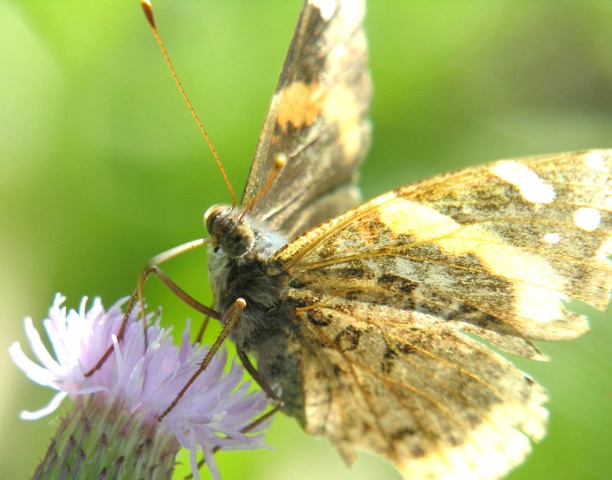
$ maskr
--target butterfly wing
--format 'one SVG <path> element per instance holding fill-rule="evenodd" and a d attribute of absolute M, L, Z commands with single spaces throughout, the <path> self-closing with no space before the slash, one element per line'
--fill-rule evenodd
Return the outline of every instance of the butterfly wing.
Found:
<path fill-rule="evenodd" d="M 250 212 L 251 216 L 265 222 L 268 229 L 283 229 L 289 238 L 360 203 L 360 193 L 356 186 L 357 172 L 369 145 L 370 127 L 367 116 L 371 93 L 365 38 L 362 25 L 365 12 L 364 0 L 310 0 L 305 2 L 258 144 L 242 201 L 243 206 L 247 206 L 261 190 L 272 170 L 275 157 L 279 154 L 285 154 L 289 160 L 272 185 L 255 203 Z"/>
<path fill-rule="evenodd" d="M 595 151 L 499 162 L 438 177 L 388 193 L 303 234 L 278 252 L 272 264 L 291 278 L 283 294 L 292 309 L 302 349 L 301 374 L 305 428 L 309 433 L 326 435 L 350 462 L 356 447 L 390 458 L 406 478 L 497 478 L 521 461 L 530 449 L 528 437 L 538 441 L 544 434 L 547 414 L 542 405 L 546 399 L 545 391 L 494 351 L 463 333 L 474 333 L 506 352 L 534 359 L 544 359 L 530 339 L 557 341 L 572 339 L 589 329 L 585 318 L 566 309 L 564 302 L 573 297 L 603 310 L 607 306 L 612 285 L 612 264 L 607 258 L 612 252 L 612 151 Z"/>

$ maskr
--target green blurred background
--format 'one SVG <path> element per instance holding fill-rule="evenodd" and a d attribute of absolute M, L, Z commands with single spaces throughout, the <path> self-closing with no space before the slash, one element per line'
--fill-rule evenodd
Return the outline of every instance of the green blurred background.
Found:
<path fill-rule="evenodd" d="M 1 356 L 0 478 L 27 478 L 44 452 L 52 432 L 49 419 L 29 423 L 18 420 L 19 410 L 43 407 L 52 393 L 31 385 L 9 360 L 5 350 L 15 339 L 24 342 L 22 319 L 30 314 L 39 326 L 57 290 L 68 296 L 68 305 L 76 308 L 82 295 L 101 296 L 107 306 L 132 290 L 139 270 L 148 258 L 170 247 L 204 235 L 200 217 L 211 203 L 228 201 L 228 193 L 202 138 L 179 96 L 136 1 L 0 0 L 0 305 L 2 316 Z M 431 174 L 491 160 L 542 153 L 612 146 L 612 1 L 382 1 L 370 2 L 367 24 L 375 89 L 373 146 L 361 177 L 367 198 Z M 301 5 L 300 0 L 284 1 L 208 0 L 156 1 L 157 20 L 176 67 L 225 164 L 235 188 L 241 192 L 258 135 Z M 592 314 L 592 332 L 571 344 L 541 345 L 553 360 L 547 364 L 519 363 L 549 389 L 551 417 L 549 435 L 525 464 L 510 475 L 512 479 L 609 478 L 612 473 L 612 325 L 609 314 Z M 379 459 L 363 455 L 350 471 L 325 441 L 306 436 L 291 419 L 277 416 L 267 439 L 276 450 L 217 455 L 225 479 L 398 478 L 392 469 Z M 197 296 L 209 300 L 203 252 L 191 253 L 173 262 L 166 271 Z M 155 279 L 146 287 L 150 305 L 164 304 L 165 319 L 197 316 L 168 295 Z"/>

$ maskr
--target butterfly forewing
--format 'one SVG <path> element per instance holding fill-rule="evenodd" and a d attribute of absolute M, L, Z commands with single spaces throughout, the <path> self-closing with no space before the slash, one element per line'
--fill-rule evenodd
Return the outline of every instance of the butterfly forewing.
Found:
<path fill-rule="evenodd" d="M 530 358 L 544 358 L 530 340 L 570 340 L 588 329 L 585 318 L 567 310 L 564 303 L 573 297 L 603 310 L 607 305 L 612 284 L 612 266 L 607 257 L 612 253 L 612 151 L 588 152 L 503 161 L 434 178 L 390 192 L 303 234 L 278 252 L 271 264 L 290 278 L 282 295 L 293 308 L 295 325 L 303 339 L 302 375 L 306 430 L 328 436 L 349 460 L 355 447 L 380 453 L 391 459 L 406 476 L 429 478 L 467 474 L 474 478 L 498 477 L 520 461 L 530 449 L 526 434 L 536 440 L 543 436 L 546 419 L 544 390 L 500 356 L 460 331 L 476 333 L 504 351 Z"/>
<path fill-rule="evenodd" d="M 242 201 L 245 206 L 259 193 L 268 178 L 277 154 L 287 155 L 288 161 L 270 188 L 254 203 L 251 216 L 265 222 L 269 229 L 282 229 L 288 239 L 299 233 L 357 205 L 361 198 L 356 186 L 357 172 L 369 145 L 370 126 L 367 114 L 371 93 L 365 38 L 362 26 L 365 10 L 364 2 L 360 0 L 337 2 L 322 0 L 305 2 L 259 141 Z"/>

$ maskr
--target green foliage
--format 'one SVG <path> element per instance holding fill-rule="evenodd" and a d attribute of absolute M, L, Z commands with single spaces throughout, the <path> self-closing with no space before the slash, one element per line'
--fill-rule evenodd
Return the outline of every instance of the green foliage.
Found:
<path fill-rule="evenodd" d="M 38 323 L 58 290 L 67 295 L 69 305 L 75 307 L 82 294 L 101 295 L 107 305 L 133 290 L 139 269 L 153 254 L 204 235 L 201 216 L 209 204 L 229 201 L 227 190 L 205 145 L 178 94 L 136 0 L 51 2 L 8 0 L 0 4 L 0 263 L 3 327 L 0 352 L 16 339 L 23 341 L 21 318 L 30 314 Z M 612 146 L 612 6 L 604 1 L 477 2 L 371 1 L 367 23 L 375 88 L 372 116 L 375 128 L 372 151 L 362 173 L 364 191 L 368 197 L 429 175 L 499 158 Z M 226 165 L 236 191 L 241 192 L 258 135 L 300 8 L 300 1 L 207 0 L 174 2 L 159 0 L 154 4 L 157 22 L 183 83 Z M 553 359 L 547 364 L 520 364 L 551 392 L 549 437 L 511 478 L 604 478 L 612 469 L 612 362 L 609 352 L 612 324 L 609 313 L 591 315 L 593 332 L 570 344 L 541 346 Z M 325 442 L 305 436 L 291 419 L 278 417 L 268 439 L 276 451 L 219 454 L 223 478 L 368 478 L 397 475 L 380 461 L 363 457 L 350 472 Z M 39 408 L 49 397 L 27 383 L 15 367 L 5 360 L 2 365 L 4 406 L 0 434 L 0 478 L 22 478 L 31 474 L 52 433 L 47 422 L 25 423 L 17 419 L 18 410 Z M 200 299 L 209 299 L 204 252 L 193 252 L 167 266 L 168 274 Z M 149 305 L 165 304 L 164 318 L 198 318 L 152 279 L 146 289 Z"/>

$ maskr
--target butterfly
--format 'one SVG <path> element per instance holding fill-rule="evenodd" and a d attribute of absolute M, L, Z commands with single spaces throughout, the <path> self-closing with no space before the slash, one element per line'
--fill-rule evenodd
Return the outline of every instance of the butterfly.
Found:
<path fill-rule="evenodd" d="M 349 464 L 354 461 L 357 448 L 384 456 L 407 478 L 498 478 L 520 463 L 530 451 L 530 440 L 541 440 L 547 426 L 546 391 L 481 340 L 504 352 L 532 359 L 545 358 L 531 340 L 566 341 L 587 331 L 587 319 L 565 308 L 565 302 L 572 297 L 602 310 L 607 307 L 612 282 L 612 152 L 604 150 L 507 160 L 443 175 L 409 185 L 363 203 L 357 185 L 359 169 L 369 145 L 371 126 L 368 115 L 371 87 L 363 22 L 366 6 L 360 0 L 306 0 L 258 144 L 240 206 L 213 205 L 204 216 L 211 242 L 209 272 L 217 315 L 227 322 L 238 299 L 245 301 L 229 335 L 243 359 L 252 354 L 264 386 L 279 385 L 283 411 L 297 419 L 307 433 L 326 437 Z"/>

